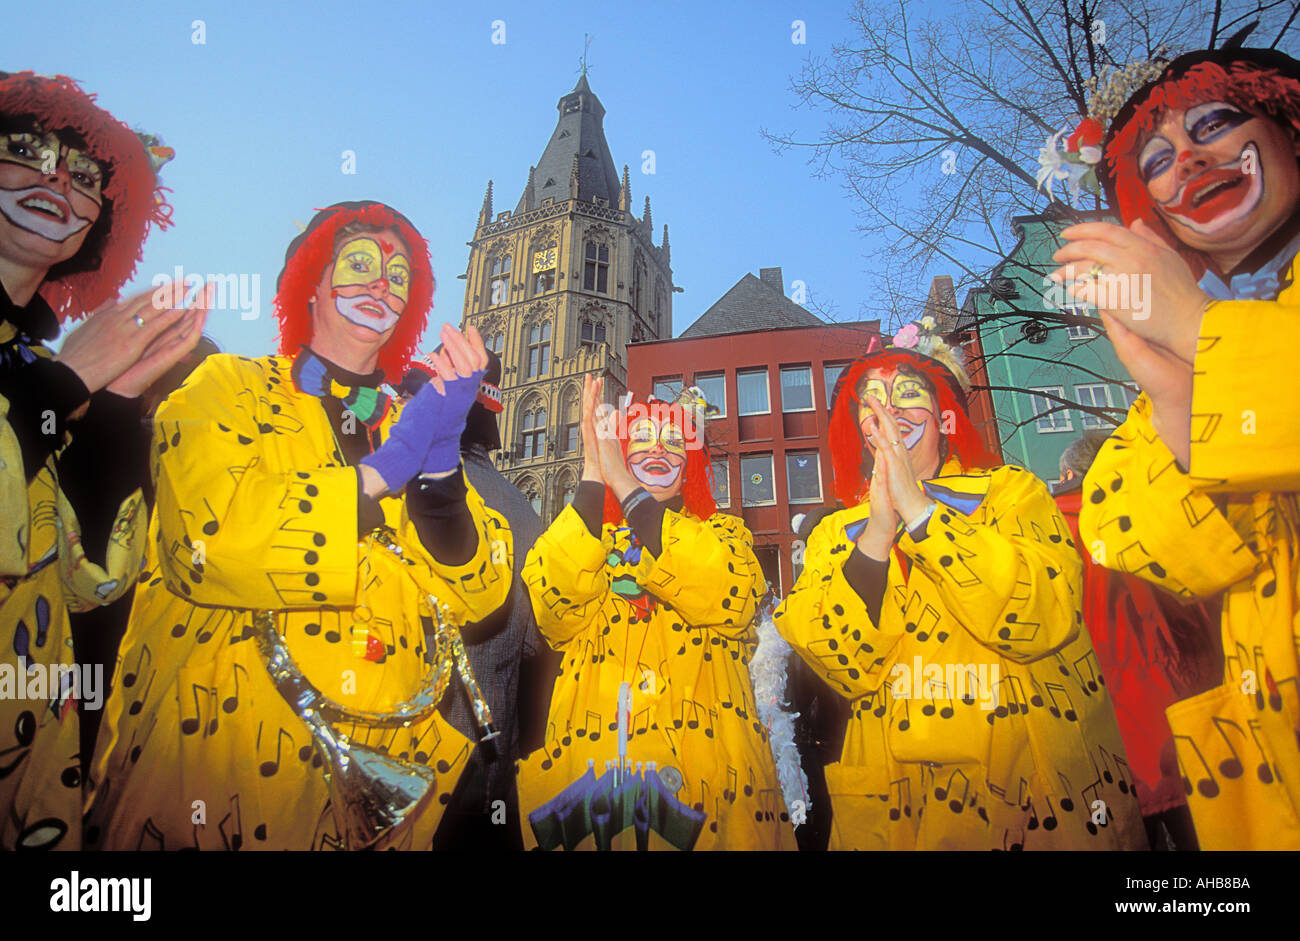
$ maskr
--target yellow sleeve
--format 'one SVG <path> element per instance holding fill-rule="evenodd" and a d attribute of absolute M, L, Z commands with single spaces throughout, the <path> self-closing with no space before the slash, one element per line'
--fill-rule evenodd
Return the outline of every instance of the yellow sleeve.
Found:
<path fill-rule="evenodd" d="M 502 515 L 487 506 L 466 478 L 466 502 L 474 522 L 477 541 L 474 557 L 460 565 L 448 565 L 437 561 L 425 548 L 409 515 L 404 497 L 400 497 L 401 508 L 398 536 L 406 555 L 415 562 L 407 570 L 425 592 L 432 594 L 448 607 L 452 620 L 462 624 L 484 619 L 503 604 L 509 594 L 513 575 L 513 542 L 508 523 Z"/>
<path fill-rule="evenodd" d="M 1300 346 L 1300 303 L 1300 286 L 1283 293 L 1292 303 L 1268 301 L 1227 301 L 1210 304 L 1202 320 L 1194 371 L 1190 465 L 1192 488 L 1215 492 L 1252 492 L 1262 490 L 1300 490 L 1300 399 L 1286 381 L 1294 374 L 1296 353 Z"/>
<path fill-rule="evenodd" d="M 28 488 L 20 446 L 7 418 L 9 403 L 5 397 L 0 396 L 0 522 L 0 576 L 25 576 L 28 571 L 28 548 L 25 542 L 30 532 L 30 512 Z"/>
<path fill-rule="evenodd" d="M 976 523 L 957 510 L 940 503 L 928 521 L 925 537 L 918 542 L 906 533 L 899 541 L 900 548 L 936 585 L 947 610 L 979 643 L 1014 661 L 1028 663 L 1046 656 L 1074 640 L 1080 631 L 1082 562 L 1072 543 L 1071 533 L 1044 483 L 1028 471 L 1006 465 L 992 472 L 983 510 L 987 523 Z"/>
<path fill-rule="evenodd" d="M 593 537 L 573 506 L 568 504 L 545 532 L 539 537 L 527 556 L 521 575 L 529 593 L 539 630 L 553 649 L 560 650 L 595 622 L 606 598 L 612 590 L 606 559 L 609 550 L 604 540 Z"/>
<path fill-rule="evenodd" d="M 1256 559 L 1207 493 L 1196 491 L 1150 423 L 1150 401 L 1144 394 L 1133 406 L 1126 421 L 1106 441 L 1084 479 L 1079 523 L 1085 551 L 1100 565 L 1141 577 L 1184 598 L 1212 596 L 1247 576 L 1256 566 Z"/>
<path fill-rule="evenodd" d="M 773 615 L 777 630 L 817 674 L 850 699 L 875 692 L 887 680 L 897 645 L 904 631 L 900 618 L 883 627 L 873 623 L 864 602 L 843 574 L 843 565 L 854 545 L 844 536 L 844 523 L 850 514 L 840 513 L 823 520 L 809 537 L 804 554 L 804 569 L 791 592 Z M 884 604 L 889 604 L 888 588 Z"/>
<path fill-rule="evenodd" d="M 42 470 L 28 483 L 19 443 L 6 419 L 9 401 L 0 396 L 0 517 L 6 524 L 0 527 L 0 575 L 26 577 L 33 561 L 30 541 L 38 539 L 37 552 L 54 551 L 69 610 L 83 611 L 115 601 L 133 587 L 143 556 L 147 525 L 147 511 L 139 488 L 122 501 L 115 516 L 102 566 L 91 561 L 84 553 L 77 516 L 51 473 Z M 53 523 L 53 546 L 42 545 L 36 532 L 49 530 Z M 52 511 L 53 519 L 32 519 L 36 507 L 37 516 Z"/>
<path fill-rule="evenodd" d="M 749 633 L 757 606 L 766 590 L 766 580 L 752 548 L 752 537 L 741 519 L 717 512 L 708 521 L 700 521 L 671 510 L 664 510 L 661 534 L 662 552 L 654 562 L 643 583 L 647 591 L 679 612 L 689 626 L 711 628 L 729 637 L 743 637 Z"/>
<path fill-rule="evenodd" d="M 255 391 L 264 384 L 260 364 L 225 354 L 208 357 L 184 386 L 170 396 L 157 410 L 152 445 L 156 484 L 160 567 L 169 590 L 197 604 L 221 607 L 286 609 L 327 604 L 350 608 L 355 602 L 358 560 L 357 473 L 353 467 L 314 467 L 278 472 L 268 469 L 265 453 L 273 450 L 277 434 L 306 433 L 297 423 L 277 430 L 278 415 L 262 414 Z"/>

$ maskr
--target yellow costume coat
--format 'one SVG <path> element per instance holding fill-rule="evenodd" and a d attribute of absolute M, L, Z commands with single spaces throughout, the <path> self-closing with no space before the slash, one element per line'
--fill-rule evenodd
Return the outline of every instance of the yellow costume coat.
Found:
<path fill-rule="evenodd" d="M 594 538 L 575 509 L 567 506 L 529 552 L 523 573 L 542 635 L 565 658 L 553 692 L 544 746 L 523 761 L 518 782 L 526 846 L 537 843 L 525 818 L 584 774 L 592 758 L 597 776 L 617 757 L 617 706 L 620 683 L 631 682 L 633 693 L 628 739 L 628 760 L 677 769 L 684 781 L 675 799 L 708 815 L 694 849 L 794 849 L 795 842 L 765 730 L 758 718 L 748 666 L 756 640 L 752 622 L 765 581 L 752 549 L 752 539 L 740 518 L 717 512 L 705 522 L 670 509 L 663 512 L 662 553 L 657 559 L 633 547 L 629 529 L 604 525 L 601 539 Z M 645 595 L 658 603 L 647 611 Z M 639 605 L 626 592 L 642 595 Z"/>
<path fill-rule="evenodd" d="M 1224 684 L 1166 709 L 1201 849 L 1300 849 L 1300 703 L 1297 696 L 1300 575 L 1300 408 L 1291 378 L 1300 337 L 1300 289 L 1292 284 L 1273 301 L 1225 301 L 1211 304 L 1203 318 L 1195 363 L 1190 473 L 1184 473 L 1152 427 L 1150 400 L 1144 395 L 1100 452 L 1084 482 L 1080 531 L 1095 559 L 1112 568 L 1138 575 L 1188 599 L 1222 595 L 1221 639 L 1225 656 Z"/>
<path fill-rule="evenodd" d="M 138 489 L 122 502 L 114 523 L 103 568 L 86 558 L 75 513 L 59 487 L 53 455 L 28 485 L 18 441 L 6 420 L 10 403 L 0 396 L 0 588 L 0 641 L 4 647 L 0 676 L 0 849 L 51 847 L 62 849 L 80 849 L 82 792 L 78 707 L 67 695 L 66 681 L 52 671 L 57 667 L 74 668 L 74 659 L 68 614 L 111 602 L 130 589 L 144 549 L 147 510 Z M 20 684 L 27 697 L 19 699 L 18 650 L 26 650 L 27 679 Z M 43 693 L 37 696 L 36 674 L 41 675 Z M 88 691 L 78 679 L 77 692 L 84 697 Z"/>
<path fill-rule="evenodd" d="M 321 401 L 294 388 L 290 359 L 213 355 L 157 410 L 153 446 L 158 496 L 144 565 L 93 767 L 86 844 L 117 849 L 319 849 L 339 846 L 326 783 L 306 727 L 274 688 L 252 637 L 253 611 L 271 608 L 299 668 L 324 695 L 350 707 L 383 711 L 416 693 L 426 669 L 422 601 L 428 591 L 445 603 L 457 623 L 482 619 L 504 601 L 510 584 L 512 547 L 506 523 L 470 490 L 467 499 L 479 532 L 475 558 L 463 566 L 441 566 L 423 549 L 400 494 L 379 501 L 406 559 L 404 563 L 368 534 L 358 540 L 356 468 L 346 465 Z M 437 714 L 407 728 L 389 730 L 344 724 L 336 728 L 351 739 L 437 770 L 437 797 L 397 842 L 398 848 L 426 848 L 473 745 Z M 383 421 L 385 434 L 397 418 L 396 408 Z"/>
<path fill-rule="evenodd" d="M 1043 482 L 1016 466 L 967 473 L 953 460 L 924 489 L 938 504 L 921 542 L 905 534 L 896 545 L 911 567 L 906 577 L 896 551 L 891 558 L 879 625 L 871 622 L 865 603 L 845 578 L 843 567 L 870 512 L 867 504 L 831 515 L 816 527 L 806 547 L 804 572 L 776 615 L 776 626 L 807 663 L 853 703 L 840 762 L 825 769 L 833 816 L 831 849 L 1138 849 L 1147 845 L 1115 718 L 1079 611 L 1081 566 L 1068 529 Z M 1104 800 L 1106 815 L 1094 814 Z"/>

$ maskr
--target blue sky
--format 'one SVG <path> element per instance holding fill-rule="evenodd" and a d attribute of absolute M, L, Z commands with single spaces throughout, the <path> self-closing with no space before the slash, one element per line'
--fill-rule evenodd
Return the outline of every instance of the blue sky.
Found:
<path fill-rule="evenodd" d="M 162 172 L 175 209 L 173 230 L 151 236 L 133 286 L 148 287 L 153 276 L 182 265 L 187 273 L 260 275 L 260 317 L 244 321 L 236 310 L 213 311 L 207 329 L 227 352 L 269 353 L 276 332 L 270 301 L 286 245 L 316 208 L 347 199 L 378 198 L 406 213 L 430 242 L 438 286 L 428 339 L 443 321 L 460 321 L 468 247 L 488 178 L 495 179 L 496 208 L 513 208 L 554 127 L 557 99 L 576 83 L 584 33 L 592 35 L 589 81 L 607 109 L 605 128 L 616 165 L 629 164 L 636 212 L 650 194 L 656 234 L 669 223 L 676 284 L 674 333 L 680 332 L 742 276 L 763 266 L 783 266 L 786 284 L 803 279 L 816 302 L 835 305 L 841 320 L 860 314 L 871 246 L 857 233 L 851 204 L 835 181 L 814 180 L 800 154 L 776 155 L 759 130 L 816 132 L 822 118 L 797 109 L 788 85 L 807 55 L 823 53 L 849 33 L 846 2 L 652 3 L 277 3 L 106 4 L 63 1 L 54 16 L 9 14 L 0 43 L 0 68 L 72 75 L 122 121 L 160 134 L 178 155 Z M 656 174 L 641 174 L 641 153 L 656 153 Z M 795 19 L 805 22 L 806 45 L 791 42 Z M 342 173 L 345 150 L 356 153 L 356 174 Z M 494 20 L 505 21 L 505 44 L 492 43 Z M 206 42 L 194 44 L 194 20 L 203 19 Z"/>

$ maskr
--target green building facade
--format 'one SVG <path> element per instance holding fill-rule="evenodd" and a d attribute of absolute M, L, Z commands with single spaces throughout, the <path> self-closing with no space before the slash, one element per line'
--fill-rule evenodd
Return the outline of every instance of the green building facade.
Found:
<path fill-rule="evenodd" d="M 986 287 L 970 290 L 963 305 L 961 323 L 979 334 L 998 434 L 1005 461 L 1025 467 L 1047 482 L 1058 480 L 1060 455 L 1087 429 L 1110 430 L 1119 423 L 1138 394 L 1128 374 L 1118 360 L 1095 310 L 1074 302 L 1044 276 L 1060 266 L 1051 257 L 1063 243 L 1059 232 L 1076 220 L 1051 209 L 1045 214 L 1013 217 L 1012 225 L 1019 244 L 991 274 Z M 1107 213 L 1095 212 L 1076 214 L 1090 221 L 1115 221 Z"/>

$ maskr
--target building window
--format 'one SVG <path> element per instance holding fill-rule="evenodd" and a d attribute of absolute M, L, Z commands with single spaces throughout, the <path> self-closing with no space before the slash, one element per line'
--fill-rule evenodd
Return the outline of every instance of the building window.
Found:
<path fill-rule="evenodd" d="M 591 321 L 583 321 L 580 330 L 580 344 L 587 347 L 594 348 L 598 345 L 604 343 L 606 339 L 606 329 L 604 324 Z"/>
<path fill-rule="evenodd" d="M 632 304 L 634 313 L 640 316 L 644 316 L 646 312 L 642 306 L 643 286 L 646 281 L 645 267 L 639 256 L 634 263 L 632 291 Z"/>
<path fill-rule="evenodd" d="M 1059 401 L 1041 394 L 1032 394 L 1032 398 L 1037 430 L 1041 433 L 1053 433 L 1073 430 L 1068 408 Z M 1064 387 L 1039 387 L 1028 391 L 1032 393 L 1047 393 L 1064 399 Z"/>
<path fill-rule="evenodd" d="M 604 294 L 608 292 L 609 246 L 592 242 L 585 242 L 585 253 L 584 278 L 583 284 L 584 290 L 595 291 Z"/>
<path fill-rule="evenodd" d="M 822 502 L 820 463 L 818 451 L 790 452 L 786 454 L 787 483 L 790 503 L 818 503 Z"/>
<path fill-rule="evenodd" d="M 703 392 L 706 403 L 711 406 L 715 406 L 718 410 L 711 418 L 725 417 L 727 413 L 725 378 L 725 373 L 713 373 L 709 374 L 696 374 L 694 378 L 694 384 Z"/>
<path fill-rule="evenodd" d="M 814 402 L 811 367 L 807 366 L 782 366 L 780 370 L 782 408 L 784 412 L 812 411 L 814 407 Z"/>
<path fill-rule="evenodd" d="M 1067 327 L 1067 337 L 1072 340 L 1083 340 L 1095 335 L 1095 331 L 1087 324 L 1069 323 Z M 1090 310 L 1086 305 L 1076 304 L 1061 308 L 1064 314 L 1076 317 L 1091 317 Z"/>
<path fill-rule="evenodd" d="M 828 412 L 833 407 L 836 383 L 847 367 L 848 363 L 826 363 L 823 367 L 825 396 Z"/>
<path fill-rule="evenodd" d="M 767 368 L 743 371 L 737 373 L 738 389 L 738 414 L 742 416 L 764 414 L 770 412 Z"/>
<path fill-rule="evenodd" d="M 543 408 L 524 416 L 522 432 L 523 459 L 529 459 L 543 457 L 546 447 L 546 437 L 547 411 Z"/>
<path fill-rule="evenodd" d="M 485 342 L 485 347 L 491 351 L 501 355 L 504 348 L 504 332 L 498 331 L 487 338 Z"/>
<path fill-rule="evenodd" d="M 1108 408 L 1112 406 L 1112 400 L 1109 386 L 1105 384 L 1086 384 L 1075 386 L 1076 398 L 1080 405 L 1102 408 Z M 1081 425 L 1083 429 L 1093 429 L 1108 428 L 1112 426 L 1099 416 L 1085 411 L 1080 411 Z"/>
<path fill-rule="evenodd" d="M 662 279 L 657 277 L 654 295 L 654 307 L 651 321 L 660 335 L 667 336 L 671 335 L 671 326 L 666 323 L 668 312 L 667 296 Z"/>
<path fill-rule="evenodd" d="M 653 381 L 653 397 L 666 402 L 674 402 L 681 391 L 683 385 L 681 376 L 656 377 Z"/>
<path fill-rule="evenodd" d="M 712 496 L 719 509 L 729 507 L 729 458 L 723 457 L 712 461 Z"/>
<path fill-rule="evenodd" d="M 526 377 L 530 379 L 546 375 L 549 371 L 551 328 L 549 321 L 539 324 L 534 324 L 529 328 L 528 341 L 528 359 Z"/>
<path fill-rule="evenodd" d="M 570 479 L 566 479 L 561 481 L 557 489 L 559 499 L 558 506 L 562 507 L 571 504 L 576 491 L 576 482 Z"/>
<path fill-rule="evenodd" d="M 746 454 L 741 456 L 742 506 L 772 505 L 776 502 L 773 469 L 773 456 L 769 453 L 763 454 Z"/>
<path fill-rule="evenodd" d="M 489 307 L 496 306 L 508 303 L 510 298 L 510 275 L 512 258 L 509 254 L 492 259 L 489 278 L 490 284 Z"/>
<path fill-rule="evenodd" d="M 559 445 L 564 453 L 573 453 L 578 451 L 580 445 L 581 431 L 581 410 L 578 390 L 571 387 L 563 397 L 561 411 L 557 417 L 560 424 L 560 434 Z"/>
<path fill-rule="evenodd" d="M 520 485 L 520 489 L 524 496 L 531 506 L 534 512 L 540 516 L 542 511 L 542 503 L 540 487 L 530 479 Z"/>

